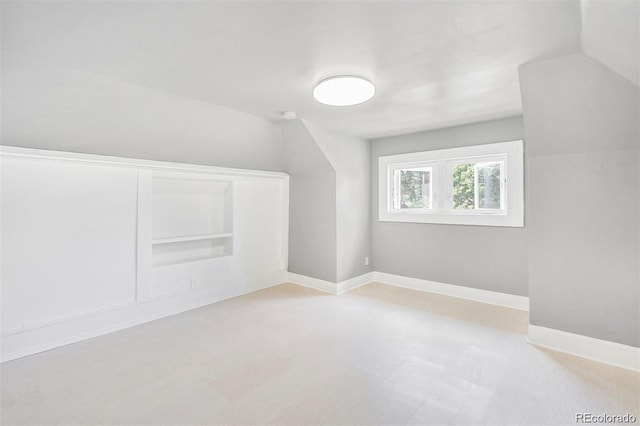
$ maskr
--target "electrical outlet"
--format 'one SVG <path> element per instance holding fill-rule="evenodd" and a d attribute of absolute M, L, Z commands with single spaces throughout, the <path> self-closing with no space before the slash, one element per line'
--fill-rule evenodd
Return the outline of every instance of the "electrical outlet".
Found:
<path fill-rule="evenodd" d="M 364 262 L 365 266 L 368 266 L 369 264 L 369 257 L 365 257 Z"/>

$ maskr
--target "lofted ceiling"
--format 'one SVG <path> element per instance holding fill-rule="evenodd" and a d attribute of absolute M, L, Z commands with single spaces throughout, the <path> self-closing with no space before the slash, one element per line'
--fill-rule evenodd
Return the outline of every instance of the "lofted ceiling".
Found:
<path fill-rule="evenodd" d="M 530 60 L 580 50 L 580 5 L 578 1 L 222 1 L 6 2 L 2 3 L 2 51 L 37 58 L 43 62 L 104 75 L 143 86 L 220 105 L 278 121 L 283 111 L 294 110 L 300 117 L 352 135 L 372 138 L 521 114 L 517 67 Z M 367 103 L 351 107 L 331 107 L 318 104 L 311 98 L 314 84 L 327 77 L 341 74 L 362 75 L 377 85 L 377 95 Z"/>

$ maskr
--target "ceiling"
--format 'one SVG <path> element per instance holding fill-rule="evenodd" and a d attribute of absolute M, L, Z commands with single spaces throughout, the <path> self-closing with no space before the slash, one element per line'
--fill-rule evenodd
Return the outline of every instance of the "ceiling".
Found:
<path fill-rule="evenodd" d="M 580 6 L 578 1 L 473 1 L 248 1 L 82 2 L 2 2 L 2 50 L 30 56 L 48 63 L 100 74 L 174 94 L 194 98 L 279 121 L 282 111 L 294 110 L 300 117 L 352 135 L 373 138 L 521 114 L 517 66 L 534 59 L 575 51 L 580 49 Z M 364 104 L 350 107 L 331 107 L 318 104 L 312 98 L 313 85 L 326 77 L 343 74 L 365 76 L 377 85 L 376 97 Z"/>

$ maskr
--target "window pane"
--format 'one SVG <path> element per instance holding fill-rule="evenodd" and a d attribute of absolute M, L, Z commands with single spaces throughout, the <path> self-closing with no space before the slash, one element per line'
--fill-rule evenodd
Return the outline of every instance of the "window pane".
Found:
<path fill-rule="evenodd" d="M 501 167 L 500 163 L 485 163 L 476 165 L 476 171 L 478 179 L 478 208 L 485 209 L 501 209 L 501 190 L 500 186 L 501 172 Z"/>
<path fill-rule="evenodd" d="M 397 193 L 394 199 L 394 208 L 399 209 L 431 209 L 431 186 L 432 168 L 421 168 L 419 169 L 400 169 L 394 171 L 394 182 L 396 183 Z"/>
<path fill-rule="evenodd" d="M 471 210 L 482 209 L 499 210 L 504 208 L 502 204 L 503 195 L 501 192 L 501 176 L 502 162 L 498 161 L 497 162 L 477 163 L 461 163 L 453 165 L 452 174 L 453 208 L 459 210 Z"/>
<path fill-rule="evenodd" d="M 456 164 L 453 168 L 453 209 L 474 209 L 475 189 L 474 184 L 475 186 L 475 163 L 466 163 L 464 164 Z"/>

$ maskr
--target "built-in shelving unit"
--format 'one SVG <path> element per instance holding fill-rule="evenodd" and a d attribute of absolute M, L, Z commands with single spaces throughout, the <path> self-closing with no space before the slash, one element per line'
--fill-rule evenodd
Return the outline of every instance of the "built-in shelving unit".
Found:
<path fill-rule="evenodd" d="M 284 173 L 214 167 L 3 146 L 0 150 L 2 177 L 2 214 L 2 299 L 1 360 L 6 361 L 95 336 L 133 324 L 138 324 L 271 286 L 287 279 L 289 177 Z M 52 194 L 79 194 L 56 200 L 55 211 L 51 212 Z"/>
<path fill-rule="evenodd" d="M 187 241 L 155 245 L 153 247 L 153 260 L 152 265 L 154 268 L 171 265 L 203 261 L 231 255 L 232 241 L 230 236 L 220 239 Z"/>
<path fill-rule="evenodd" d="M 233 254 L 233 211 L 232 180 L 220 180 L 220 177 L 195 174 L 156 172 L 152 180 L 152 244 L 153 293 L 157 295 L 186 290 L 190 286 L 198 271 L 202 271 L 202 263 Z"/>
<path fill-rule="evenodd" d="M 210 234 L 200 235 L 186 236 L 167 238 L 156 239 L 152 241 L 152 244 L 166 244 L 182 242 L 203 240 L 216 239 L 231 237 L 234 235 L 231 233 L 223 233 L 221 234 Z"/>

